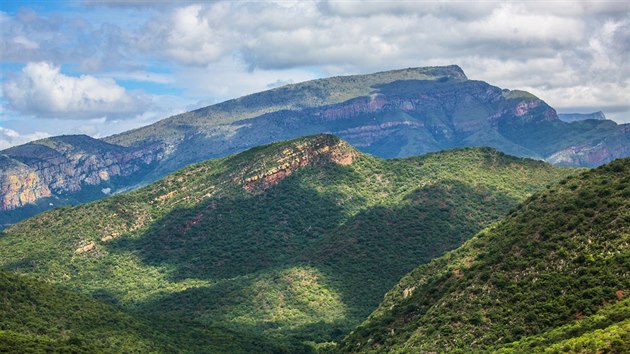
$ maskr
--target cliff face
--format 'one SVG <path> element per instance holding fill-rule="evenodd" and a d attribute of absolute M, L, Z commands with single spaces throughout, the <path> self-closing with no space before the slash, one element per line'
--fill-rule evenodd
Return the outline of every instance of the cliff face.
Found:
<path fill-rule="evenodd" d="M 158 145 L 141 148 L 124 148 L 99 141 L 86 136 L 63 136 L 34 142 L 3 151 L 0 160 L 0 210 L 12 210 L 36 202 L 41 198 L 49 197 L 58 200 L 63 204 L 62 200 L 73 198 L 80 202 L 99 198 L 98 192 L 104 196 L 139 179 L 143 171 L 163 157 L 162 148 Z M 97 190 L 96 194 L 85 192 L 90 187 Z"/>
<path fill-rule="evenodd" d="M 255 194 L 272 186 L 277 184 L 285 178 L 292 174 L 300 168 L 310 165 L 316 165 L 323 162 L 330 162 L 341 165 L 350 165 L 359 153 L 343 141 L 331 136 L 322 136 L 316 138 L 308 139 L 301 143 L 285 148 L 269 163 L 263 164 L 266 167 L 250 168 L 247 172 L 247 177 L 241 176 L 236 177 L 236 182 L 242 184 L 242 188 L 251 193 Z"/>
<path fill-rule="evenodd" d="M 4 155 L 0 159 L 1 170 L 0 179 L 0 210 L 8 210 L 25 205 L 29 203 L 33 203 L 37 200 L 44 197 L 49 197 L 52 195 L 50 190 L 47 185 L 43 184 L 39 175 L 31 170 L 28 166 L 17 163 L 8 164 L 14 162 Z"/>

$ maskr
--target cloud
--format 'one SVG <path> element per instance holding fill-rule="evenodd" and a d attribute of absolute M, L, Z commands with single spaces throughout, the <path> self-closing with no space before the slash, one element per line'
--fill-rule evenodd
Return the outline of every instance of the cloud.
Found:
<path fill-rule="evenodd" d="M 99 97 L 82 102 L 76 94 L 58 101 L 52 93 L 35 95 L 33 79 L 25 71 L 7 79 L 18 86 L 18 93 L 10 95 L 4 82 L 4 98 L 17 113 L 79 119 L 78 107 L 85 109 L 90 118 L 107 116 L 109 122 L 147 110 L 153 119 L 189 105 L 205 104 L 254 92 L 286 82 L 296 82 L 324 76 L 363 73 L 414 66 L 460 64 L 469 76 L 501 87 L 527 89 L 561 110 L 592 107 L 603 110 L 610 117 L 621 117 L 624 110 L 630 115 L 630 67 L 628 56 L 630 50 L 629 3 L 622 1 L 485 1 L 472 4 L 456 1 L 260 1 L 152 2 L 137 0 L 83 0 L 78 12 L 50 13 L 24 9 L 13 16 L 0 12 L 3 35 L 0 39 L 0 52 L 3 62 L 24 64 L 46 61 L 52 68 L 69 67 L 88 75 L 72 77 L 58 72 L 52 77 L 66 77 Z M 121 87 L 150 87 L 139 82 L 169 87 L 159 93 L 182 92 L 182 98 L 165 100 L 153 92 L 153 99 Z M 96 95 L 104 87 L 112 87 L 119 99 Z M 134 118 L 118 123 L 119 127 L 142 123 Z M 53 88 L 52 92 L 67 92 L 41 81 L 39 87 Z M 99 123 L 96 135 L 108 130 Z M 30 108 L 19 103 L 28 101 L 36 104 Z M 89 85 L 83 77 L 91 78 L 97 82 Z"/>
<path fill-rule="evenodd" d="M 60 68 L 49 63 L 44 62 L 28 63 L 23 69 L 20 75 L 4 83 L 3 92 L 11 107 L 20 113 L 40 117 L 71 119 L 85 119 L 103 116 L 109 118 L 117 118 L 132 117 L 146 109 L 148 105 L 147 98 L 137 93 L 127 91 L 113 80 L 106 78 L 98 78 L 88 75 L 82 75 L 78 77 L 68 76 L 61 73 Z"/>
<path fill-rule="evenodd" d="M 312 71 L 301 69 L 257 69 L 247 70 L 247 64 L 237 57 L 228 57 L 205 67 L 194 67 L 184 68 L 174 76 L 177 82 L 187 82 L 185 94 L 189 96 L 212 97 L 211 101 L 202 98 L 198 100 L 206 103 L 229 99 L 265 90 L 276 86 L 280 83 L 300 82 L 318 78 Z"/>
<path fill-rule="evenodd" d="M 187 7 L 176 9 L 174 13 L 170 24 L 171 28 L 166 38 L 167 45 L 167 50 L 173 58 L 186 64 L 195 64 L 202 65 L 217 60 L 231 49 L 232 45 L 228 38 L 226 38 L 229 33 L 215 30 L 211 24 L 216 16 L 216 12 L 202 11 L 202 5 L 192 5 Z"/>
<path fill-rule="evenodd" d="M 16 131 L 8 128 L 0 127 L 0 150 L 8 148 L 12 146 L 23 144 L 27 142 L 44 138 L 51 136 L 44 132 L 37 131 L 29 134 L 21 135 Z"/>

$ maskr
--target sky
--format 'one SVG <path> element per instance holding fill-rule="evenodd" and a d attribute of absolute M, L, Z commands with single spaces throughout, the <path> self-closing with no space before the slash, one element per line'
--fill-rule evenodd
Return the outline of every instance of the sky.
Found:
<path fill-rule="evenodd" d="M 401 68 L 458 64 L 470 79 L 481 80 L 502 88 L 527 90 L 541 98 L 561 113 L 603 111 L 607 117 L 620 123 L 630 122 L 630 1 L 403 1 L 187 1 L 111 0 L 33 1 L 3 0 L 0 4 L 0 149 L 53 135 L 80 134 L 102 137 L 146 125 L 175 114 L 286 84 L 330 76 L 367 73 Z"/>

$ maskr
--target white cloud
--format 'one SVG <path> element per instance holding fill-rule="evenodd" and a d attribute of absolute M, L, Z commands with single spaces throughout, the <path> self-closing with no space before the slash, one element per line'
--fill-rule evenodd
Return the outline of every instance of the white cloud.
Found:
<path fill-rule="evenodd" d="M 35 140 L 45 138 L 51 136 L 44 132 L 37 131 L 35 132 L 23 135 L 20 134 L 16 131 L 8 128 L 0 127 L 0 150 L 8 148 L 12 146 L 23 144 Z"/>
<path fill-rule="evenodd" d="M 13 109 L 25 114 L 41 117 L 76 119 L 83 119 L 104 116 L 109 118 L 120 117 L 131 117 L 147 108 L 146 98 L 138 94 L 127 91 L 113 80 L 108 78 L 98 78 L 88 75 L 82 75 L 78 77 L 68 76 L 61 73 L 60 68 L 49 63 L 44 62 L 28 63 L 20 75 L 4 83 L 3 92 Z"/>
<path fill-rule="evenodd" d="M 174 78 L 169 74 L 165 74 L 157 73 L 146 71 L 114 71 L 110 72 L 106 72 L 97 76 L 100 77 L 112 78 L 116 80 L 123 80 L 154 83 L 161 84 L 170 84 L 174 82 Z"/>
<path fill-rule="evenodd" d="M 225 58 L 204 68 L 197 67 L 185 68 L 175 75 L 177 82 L 187 82 L 185 94 L 190 96 L 213 97 L 215 102 L 265 90 L 279 82 L 300 82 L 317 78 L 313 72 L 301 69 L 267 70 L 259 69 L 247 70 L 246 64 L 234 56 L 233 58 Z"/>
<path fill-rule="evenodd" d="M 167 51 L 176 59 L 184 63 L 191 64 L 204 64 L 218 59 L 225 53 L 228 47 L 224 41 L 220 32 L 214 30 L 210 23 L 211 19 L 201 12 L 203 6 L 197 5 L 192 5 L 184 8 L 177 9 L 173 15 L 171 24 L 172 28 L 166 39 L 169 46 Z"/>
<path fill-rule="evenodd" d="M 16 45 L 20 46 L 24 49 L 37 49 L 39 48 L 39 44 L 23 36 L 18 36 L 13 39 L 13 41 Z"/>

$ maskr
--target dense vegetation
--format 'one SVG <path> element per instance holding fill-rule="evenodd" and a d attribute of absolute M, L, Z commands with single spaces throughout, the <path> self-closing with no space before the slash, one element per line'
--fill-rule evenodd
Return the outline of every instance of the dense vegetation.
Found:
<path fill-rule="evenodd" d="M 534 336 L 524 338 L 516 342 L 501 346 L 497 351 L 503 353 L 547 352 L 554 353 L 574 352 L 579 353 L 625 353 L 630 349 L 630 298 L 624 296 L 620 301 L 605 305 L 593 315 L 581 318 L 565 325 Z M 620 293 L 620 297 L 625 295 Z"/>
<path fill-rule="evenodd" d="M 500 350 L 504 352 L 570 351 L 581 352 L 600 352 L 604 350 L 621 353 L 630 351 L 628 297 L 630 289 L 630 247 L 630 159 L 621 159 L 610 164 L 566 179 L 546 190 L 535 194 L 506 218 L 483 231 L 458 249 L 415 269 L 387 294 L 383 303 L 367 320 L 345 339 L 340 349 L 350 352 L 460 352 Z"/>
<path fill-rule="evenodd" d="M 250 353 L 260 350 L 269 352 L 285 350 L 260 338 L 249 337 L 226 330 L 190 325 L 182 320 L 175 322 L 160 321 L 158 325 L 148 319 L 127 314 L 111 306 L 75 292 L 60 289 L 50 284 L 42 283 L 30 278 L 0 271 L 0 352 L 69 353 L 87 353 L 104 352 L 108 353 L 153 352 L 176 352 L 184 348 L 191 352 L 237 352 Z"/>
<path fill-rule="evenodd" d="M 34 276 L 112 304 L 130 313 L 161 317 L 166 323 L 184 320 L 256 335 L 265 335 L 287 347 L 297 342 L 323 343 L 339 339 L 376 307 L 385 292 L 414 267 L 454 248 L 544 186 L 576 172 L 537 161 L 511 157 L 488 148 L 469 148 L 398 160 L 383 160 L 361 154 L 334 136 L 322 135 L 259 147 L 236 155 L 193 165 L 141 190 L 81 206 L 57 209 L 8 228 L 0 239 L 0 265 L 5 269 Z"/>

